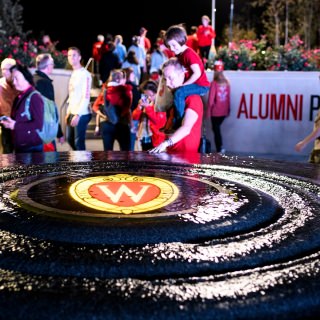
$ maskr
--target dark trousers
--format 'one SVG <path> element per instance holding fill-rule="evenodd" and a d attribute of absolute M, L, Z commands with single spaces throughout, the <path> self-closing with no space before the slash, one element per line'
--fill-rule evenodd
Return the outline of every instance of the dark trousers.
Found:
<path fill-rule="evenodd" d="M 136 133 L 130 132 L 130 141 L 131 139 L 130 144 L 130 151 L 134 151 L 135 149 L 136 137 Z"/>
<path fill-rule="evenodd" d="M 84 115 L 81 115 L 77 126 L 75 127 L 69 126 L 68 124 L 66 129 L 67 135 L 67 140 L 69 144 L 73 150 L 86 150 L 85 144 L 87 127 L 92 117 L 92 114 L 88 114 Z"/>
<path fill-rule="evenodd" d="M 216 152 L 221 152 L 222 146 L 223 144 L 221 132 L 221 125 L 225 118 L 225 116 L 220 116 L 222 117 L 211 117 L 212 130 L 213 130 L 214 135 L 214 139 L 216 148 Z"/>
<path fill-rule="evenodd" d="M 206 60 L 208 60 L 211 47 L 212 46 L 202 46 L 204 47 L 199 47 L 200 55 L 202 59 L 204 62 L 205 68 L 206 66 Z"/>
<path fill-rule="evenodd" d="M 142 151 L 147 151 L 153 148 L 155 146 L 153 146 L 151 137 L 145 137 L 140 140 Z"/>
<path fill-rule="evenodd" d="M 15 153 L 28 153 L 39 152 L 43 152 L 43 144 L 40 144 L 40 145 L 25 147 L 26 146 L 20 147 L 16 147 L 15 149 Z"/>
<path fill-rule="evenodd" d="M 2 124 L 1 126 L 1 141 L 3 150 L 3 154 L 6 154 L 13 153 L 14 149 L 12 141 L 12 130 L 10 129 L 5 128 Z"/>
<path fill-rule="evenodd" d="M 103 141 L 104 151 L 112 151 L 114 148 L 114 144 L 115 140 L 117 140 L 119 144 L 121 152 L 122 151 L 130 151 L 131 147 L 131 137 L 130 128 L 128 124 L 116 123 L 118 124 L 113 124 L 107 121 L 105 121 L 100 123 L 101 134 L 102 136 Z"/>

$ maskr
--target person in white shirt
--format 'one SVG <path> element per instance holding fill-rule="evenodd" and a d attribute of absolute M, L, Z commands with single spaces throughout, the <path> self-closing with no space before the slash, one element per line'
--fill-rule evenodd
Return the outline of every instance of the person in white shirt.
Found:
<path fill-rule="evenodd" d="M 68 50 L 68 61 L 73 70 L 69 82 L 69 91 L 68 106 L 65 120 L 66 122 L 66 131 L 67 141 L 73 150 L 86 150 L 85 143 L 86 133 L 88 125 L 92 117 L 92 113 L 90 105 L 90 93 L 92 82 L 91 74 L 81 65 L 81 51 L 76 47 L 70 47 Z"/>

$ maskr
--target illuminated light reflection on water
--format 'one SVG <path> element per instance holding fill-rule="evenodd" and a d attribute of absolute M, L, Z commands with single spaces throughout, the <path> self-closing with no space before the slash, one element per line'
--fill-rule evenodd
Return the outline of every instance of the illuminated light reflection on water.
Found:
<path fill-rule="evenodd" d="M 82 164 L 68 163 L 50 167 L 33 165 L 27 173 L 24 167 L 1 173 L 3 197 L 1 201 L 0 229 L 0 298 L 10 292 L 28 293 L 54 303 L 55 299 L 65 299 L 68 312 L 75 312 L 75 306 L 72 301 L 79 301 L 82 308 L 91 308 L 83 302 L 89 297 L 84 293 L 89 292 L 95 297 L 89 302 L 100 318 L 108 312 L 117 318 L 120 306 L 123 314 L 138 314 L 150 319 L 174 318 L 177 314 L 185 319 L 197 317 L 210 320 L 213 309 L 217 319 L 249 319 L 278 316 L 288 319 L 319 307 L 320 288 L 318 284 L 320 269 L 319 202 L 320 186 L 308 180 L 252 168 L 218 165 L 170 166 L 165 164 L 92 162 L 89 154 L 81 157 Z M 65 193 L 64 185 L 90 175 L 128 171 L 129 167 L 132 173 L 143 176 L 148 174 L 171 179 L 183 191 L 179 197 L 179 202 L 141 219 L 106 219 L 103 223 L 67 220 L 62 222 L 18 207 L 10 197 L 10 192 L 31 182 L 39 180 L 41 184 L 27 191 L 36 199 L 37 188 L 42 189 L 41 200 L 47 205 L 64 204 L 64 211 L 68 209 L 68 201 L 55 201 L 54 197 Z M 141 303 L 147 303 L 146 311 L 140 310 Z M 288 305 L 281 305 L 277 302 L 280 297 Z M 267 301 L 271 307 L 266 309 L 262 303 Z M 31 303 L 25 308 L 32 313 Z M 41 182 L 45 177 L 50 177 L 49 181 Z M 70 294 L 77 299 L 66 299 Z M 72 161 L 77 161 L 75 156 L 70 156 Z"/>

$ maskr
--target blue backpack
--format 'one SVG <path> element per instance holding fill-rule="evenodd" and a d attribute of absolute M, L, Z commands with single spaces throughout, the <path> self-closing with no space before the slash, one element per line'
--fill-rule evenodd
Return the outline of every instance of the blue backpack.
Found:
<path fill-rule="evenodd" d="M 37 133 L 42 140 L 44 144 L 52 142 L 57 136 L 59 124 L 58 109 L 56 103 L 52 100 L 48 99 L 36 90 L 31 92 L 29 96 L 27 97 L 25 105 L 25 110 L 22 114 L 27 116 L 30 121 L 31 119 L 31 115 L 29 110 L 30 106 L 30 100 L 32 95 L 36 93 L 40 95 L 44 103 L 44 115 L 43 126 L 41 130 L 37 129 Z"/>

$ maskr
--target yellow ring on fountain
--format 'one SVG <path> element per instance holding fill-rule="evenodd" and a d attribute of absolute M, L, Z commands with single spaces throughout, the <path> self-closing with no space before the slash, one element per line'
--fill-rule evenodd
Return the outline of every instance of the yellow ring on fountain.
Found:
<path fill-rule="evenodd" d="M 109 176 L 98 176 L 86 178 L 78 181 L 72 184 L 69 189 L 69 193 L 73 199 L 88 207 L 98 210 L 126 214 L 126 215 L 155 210 L 163 207 L 171 203 L 176 200 L 179 194 L 179 190 L 175 184 L 167 180 L 155 177 L 137 176 L 126 174 L 118 174 Z"/>

